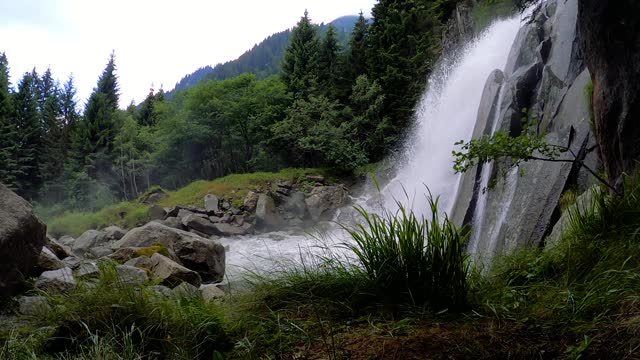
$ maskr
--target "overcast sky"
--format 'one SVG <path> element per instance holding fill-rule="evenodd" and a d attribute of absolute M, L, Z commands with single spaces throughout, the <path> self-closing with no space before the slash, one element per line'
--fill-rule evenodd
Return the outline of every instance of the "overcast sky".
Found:
<path fill-rule="evenodd" d="M 136 103 L 143 100 L 153 83 L 157 90 L 161 85 L 168 91 L 185 75 L 205 65 L 213 65 L 234 59 L 269 35 L 294 26 L 306 8 L 313 22 L 328 22 L 340 16 L 356 14 L 361 10 L 368 15 L 376 0 L 150 0 L 0 0 L 0 52 L 5 52 L 9 61 L 12 84 L 16 84 L 25 72 L 35 67 L 41 75 L 50 65 L 55 78 L 64 83 L 71 73 L 75 78 L 80 105 L 84 104 L 106 64 L 110 51 L 115 50 L 121 97 L 121 107 L 125 107 L 134 99 Z"/>

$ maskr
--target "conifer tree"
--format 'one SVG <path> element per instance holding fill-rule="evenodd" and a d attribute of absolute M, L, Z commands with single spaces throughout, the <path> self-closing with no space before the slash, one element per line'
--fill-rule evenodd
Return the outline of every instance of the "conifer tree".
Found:
<path fill-rule="evenodd" d="M 367 20 L 364 16 L 362 12 L 360 12 L 358 20 L 355 25 L 349 42 L 349 49 L 347 57 L 347 67 L 349 71 L 349 77 L 352 85 L 358 76 L 367 74 L 367 53 L 369 25 Z"/>
<path fill-rule="evenodd" d="M 336 34 L 336 30 L 334 26 L 329 26 L 328 30 L 323 41 L 322 42 L 319 53 L 318 70 L 318 80 L 321 90 L 321 92 L 331 99 L 336 99 L 338 96 L 338 85 L 340 73 L 340 65 L 339 58 L 341 50 Z"/>
<path fill-rule="evenodd" d="M 290 44 L 286 51 L 282 65 L 282 70 L 281 77 L 289 92 L 291 92 L 296 99 L 306 99 L 317 91 L 319 47 L 319 42 L 316 27 L 312 24 L 307 11 L 305 11 L 304 15 L 293 30 L 291 37 Z"/>
<path fill-rule="evenodd" d="M 38 110 L 37 72 L 34 71 L 30 73 L 25 73 L 22 79 L 18 85 L 18 91 L 15 95 L 14 99 L 15 111 L 15 118 L 17 130 L 17 151 L 16 155 L 17 175 L 17 191 L 22 197 L 33 198 L 41 182 L 42 178 L 40 171 L 40 157 L 43 147 L 43 129 Z"/>
<path fill-rule="evenodd" d="M 0 182 L 12 189 L 16 190 L 17 186 L 17 165 L 16 161 L 17 143 L 17 130 L 14 121 L 14 110 L 10 90 L 8 61 L 6 56 L 3 52 L 0 56 Z"/>

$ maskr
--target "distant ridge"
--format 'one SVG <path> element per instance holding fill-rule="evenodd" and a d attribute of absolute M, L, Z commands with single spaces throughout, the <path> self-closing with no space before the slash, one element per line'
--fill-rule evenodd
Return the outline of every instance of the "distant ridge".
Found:
<path fill-rule="evenodd" d="M 289 29 L 284 31 L 271 35 L 240 56 L 238 59 L 221 64 L 219 64 L 214 67 L 208 65 L 200 68 L 194 72 L 182 78 L 171 91 L 167 92 L 166 96 L 171 97 L 175 92 L 187 89 L 194 86 L 200 81 L 210 79 L 219 80 L 223 80 L 235 77 L 243 73 L 253 73 L 260 79 L 276 74 L 280 71 L 280 65 L 291 36 L 291 30 Z M 338 18 L 327 24 L 319 24 L 319 34 L 324 35 L 331 24 L 336 28 L 339 41 L 344 45 L 346 45 L 351 32 L 359 16 L 352 15 Z"/>

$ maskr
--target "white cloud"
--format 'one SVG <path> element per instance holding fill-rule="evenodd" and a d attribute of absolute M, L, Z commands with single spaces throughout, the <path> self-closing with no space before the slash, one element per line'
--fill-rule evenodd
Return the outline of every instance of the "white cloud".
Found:
<path fill-rule="evenodd" d="M 0 51 L 5 51 L 9 59 L 13 84 L 17 82 L 23 73 L 37 67 L 41 73 L 50 65 L 55 76 L 63 82 L 70 73 L 74 74 L 82 102 L 87 98 L 103 69 L 111 51 L 115 49 L 121 92 L 121 106 L 125 106 L 133 99 L 138 102 L 144 99 L 152 82 L 157 89 L 162 83 L 167 91 L 185 75 L 202 66 L 216 64 L 234 59 L 269 35 L 294 26 L 306 8 L 314 22 L 328 22 L 340 16 L 356 14 L 361 10 L 368 13 L 376 0 L 274 0 L 270 1 L 256 0 L 221 1 L 217 0 L 110 0 L 89 1 L 85 0 L 0 0 Z"/>

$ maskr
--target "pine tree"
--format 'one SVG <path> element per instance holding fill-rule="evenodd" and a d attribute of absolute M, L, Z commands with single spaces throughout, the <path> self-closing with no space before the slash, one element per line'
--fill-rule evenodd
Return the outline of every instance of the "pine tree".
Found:
<path fill-rule="evenodd" d="M 282 69 L 281 76 L 289 92 L 291 92 L 296 99 L 306 99 L 311 95 L 317 92 L 318 71 L 319 43 L 317 32 L 308 15 L 306 10 L 304 15 L 293 30 L 291 37 L 290 44 L 286 51 L 282 65 Z"/>
<path fill-rule="evenodd" d="M 334 26 L 330 26 L 321 45 L 319 53 L 318 70 L 318 81 L 322 92 L 331 99 L 335 99 L 339 96 L 338 86 L 340 70 L 340 63 L 339 58 L 341 50 L 336 34 L 336 30 Z"/>
<path fill-rule="evenodd" d="M 34 71 L 30 73 L 25 73 L 22 79 L 18 85 L 18 92 L 14 95 L 15 117 L 18 143 L 16 156 L 17 174 L 17 191 L 22 197 L 33 198 L 37 191 L 41 183 L 42 177 L 40 171 L 40 157 L 43 147 L 43 128 L 38 111 L 38 104 L 37 73 Z"/>
<path fill-rule="evenodd" d="M 141 105 L 140 110 L 136 115 L 136 118 L 139 124 L 143 126 L 153 126 L 157 123 L 158 119 L 158 114 L 156 108 L 157 104 L 164 101 L 164 92 L 161 90 L 155 94 L 152 86 L 150 91 L 146 98 Z"/>
<path fill-rule="evenodd" d="M 69 130 L 78 120 L 80 116 L 79 116 L 77 108 L 76 93 L 76 89 L 73 76 L 70 76 L 65 84 L 63 89 L 60 95 L 60 99 L 61 113 L 65 129 L 65 136 L 68 141 L 68 136 Z"/>
<path fill-rule="evenodd" d="M 17 143 L 17 129 L 14 122 L 14 110 L 10 90 L 8 61 L 6 56 L 3 52 L 0 56 L 0 182 L 12 189 L 17 190 L 17 165 L 16 161 Z"/>
<path fill-rule="evenodd" d="M 83 131 L 87 134 L 90 147 L 82 164 L 89 169 L 89 175 L 94 179 L 98 177 L 98 173 L 103 172 L 109 172 L 111 167 L 110 160 L 111 152 L 113 148 L 113 142 L 118 130 L 117 120 L 115 113 L 118 108 L 118 102 L 119 98 L 115 62 L 115 55 L 112 53 L 105 69 L 99 79 L 96 87 L 90 96 L 85 109 L 84 120 L 79 127 L 84 127 Z"/>
<path fill-rule="evenodd" d="M 347 57 L 347 67 L 349 71 L 349 75 L 350 83 L 353 84 L 358 76 L 367 74 L 367 54 L 369 25 L 367 20 L 360 11 L 359 18 L 354 27 L 349 43 L 349 49 Z"/>

